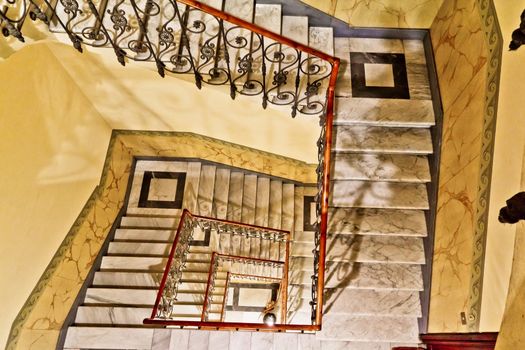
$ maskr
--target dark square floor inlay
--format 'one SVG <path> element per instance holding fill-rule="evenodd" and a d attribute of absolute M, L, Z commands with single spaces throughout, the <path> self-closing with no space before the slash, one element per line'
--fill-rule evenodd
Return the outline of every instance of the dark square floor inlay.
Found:
<path fill-rule="evenodd" d="M 182 204 L 186 177 L 186 173 L 178 172 L 145 171 L 140 192 L 138 207 L 145 208 L 178 209 L 182 209 Z M 158 191 L 163 191 L 164 195 L 168 192 L 168 198 L 161 197 L 162 194 L 157 193 L 153 193 L 153 184 L 158 187 Z M 171 192 L 172 196 L 169 195 Z"/>
<path fill-rule="evenodd" d="M 314 224 L 315 224 L 317 218 L 316 217 L 315 204 L 316 206 L 315 197 L 316 196 L 304 196 L 303 209 L 304 213 L 303 220 L 303 230 L 306 231 L 316 231 Z"/>
<path fill-rule="evenodd" d="M 405 58 L 404 54 L 374 53 L 350 52 L 350 58 L 352 93 L 353 97 L 396 99 L 410 99 Z M 371 86 L 367 85 L 367 81 L 365 65 L 375 65 L 373 64 L 392 65 L 393 82 L 393 86 Z"/>

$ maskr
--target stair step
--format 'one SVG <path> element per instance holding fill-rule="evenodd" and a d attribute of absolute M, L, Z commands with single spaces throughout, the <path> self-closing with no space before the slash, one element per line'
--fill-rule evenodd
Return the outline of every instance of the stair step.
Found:
<path fill-rule="evenodd" d="M 410 236 L 427 236 L 427 229 L 424 211 L 420 210 L 379 209 L 354 208 L 330 208 L 328 215 L 328 234 L 352 234 L 375 235 Z"/>
<path fill-rule="evenodd" d="M 114 240 L 131 241 L 154 241 L 171 242 L 174 240 L 176 233 L 176 229 L 172 230 L 162 230 L 140 229 L 132 229 L 120 228 L 116 230 Z"/>
<path fill-rule="evenodd" d="M 370 98 L 357 98 L 337 97 L 335 103 L 335 110 L 334 125 L 363 125 L 376 126 L 399 127 L 429 128 L 435 124 L 433 105 L 431 100 L 378 99 Z"/>
<path fill-rule="evenodd" d="M 216 173 L 216 166 L 212 165 L 202 165 L 199 183 L 199 192 L 197 200 L 198 215 L 207 216 L 209 217 L 212 216 L 213 200 L 214 189 Z"/>
<path fill-rule="evenodd" d="M 412 128 L 396 128 L 372 126 L 360 126 L 362 125 L 353 126 L 341 125 L 334 127 L 334 138 L 332 151 L 339 152 L 358 152 L 381 153 L 427 154 L 432 154 L 433 150 L 430 129 Z"/>
<path fill-rule="evenodd" d="M 362 263 L 328 262 L 325 277 L 325 288 L 332 288 L 363 289 L 378 289 L 419 291 L 423 289 L 421 266 L 417 265 L 406 264 Z M 290 284 L 309 286 L 311 285 L 311 276 L 313 272 L 313 258 L 293 258 L 291 262 L 291 271 L 289 275 Z"/>
<path fill-rule="evenodd" d="M 326 314 L 323 319 L 323 327 L 322 331 L 316 334 L 317 339 L 324 340 L 364 341 L 373 342 L 396 342 L 417 343 L 419 336 L 418 323 L 416 318 L 410 317 L 374 316 L 358 316 L 339 314 Z"/>
<path fill-rule="evenodd" d="M 244 20 L 248 22 L 252 22 L 254 14 L 254 0 L 228 0 L 224 2 L 224 12 L 228 13 L 236 17 Z"/>
<path fill-rule="evenodd" d="M 130 325 L 141 326 L 145 318 L 151 318 L 152 308 L 130 307 L 104 306 L 78 306 L 77 315 L 75 320 L 75 324 L 103 325 Z M 202 305 L 183 305 L 177 304 L 175 308 L 177 315 L 174 319 L 181 320 L 200 321 L 202 310 Z M 223 304 L 213 304 L 210 313 L 220 313 Z"/>
<path fill-rule="evenodd" d="M 218 168 L 216 170 L 215 185 L 213 199 L 212 214 L 219 219 L 223 220 L 227 218 L 227 207 L 229 190 L 230 178 L 230 169 L 224 168 Z"/>
<path fill-rule="evenodd" d="M 180 216 L 174 217 L 154 217 L 132 216 L 124 216 L 122 218 L 120 228 L 134 228 L 157 229 L 165 229 L 176 230 L 180 220 Z"/>
<path fill-rule="evenodd" d="M 133 242 L 110 242 L 108 250 L 108 254 L 115 255 L 152 255 L 163 256 L 167 257 L 169 255 L 172 245 L 171 243 L 145 243 L 141 242 L 137 243 Z"/>
<path fill-rule="evenodd" d="M 374 208 L 397 209 L 417 209 L 428 210 L 429 208 L 426 185 L 424 184 L 406 183 L 382 182 L 359 181 L 331 181 L 331 197 L 328 204 L 333 207 Z"/>
<path fill-rule="evenodd" d="M 314 48 L 329 55 L 334 56 L 334 44 L 333 27 L 309 27 L 309 46 Z"/>
<path fill-rule="evenodd" d="M 324 308 L 323 310 L 325 314 L 348 314 L 364 316 L 364 315 L 385 316 L 409 316 L 417 318 L 422 316 L 418 291 L 381 290 L 365 289 L 344 289 L 330 288 L 325 291 L 324 300 Z M 303 312 L 309 315 L 311 308 L 309 304 L 310 298 L 298 299 L 298 303 L 289 307 L 289 310 L 295 312 Z"/>
<path fill-rule="evenodd" d="M 364 180 L 401 182 L 417 182 L 422 183 L 431 182 L 429 166 L 429 162 L 426 156 L 401 154 L 373 154 L 351 153 L 338 153 L 334 155 L 332 163 L 333 173 L 332 180 Z"/>
<path fill-rule="evenodd" d="M 149 288 L 153 289 L 158 287 L 162 278 L 162 273 L 146 272 L 127 272 L 105 271 L 96 271 L 94 279 L 93 286 L 101 286 L 108 287 L 106 286 L 129 288 L 138 288 L 142 289 Z M 183 272 L 182 279 L 187 281 L 192 280 L 192 277 L 196 276 L 201 277 L 205 274 L 194 274 L 190 272 Z M 207 281 L 207 272 L 206 277 L 205 281 Z M 191 289 L 187 291 L 192 291 Z"/>
<path fill-rule="evenodd" d="M 79 349 L 132 349 L 150 349 L 152 344 L 154 328 L 125 328 L 103 327 L 92 327 L 70 326 L 67 331 L 64 348 Z"/>
<path fill-rule="evenodd" d="M 84 304 L 88 305 L 111 304 L 130 305 L 153 306 L 157 295 L 157 290 L 149 289 L 120 289 L 116 286 L 112 288 L 94 288 L 92 287 L 87 289 Z M 207 286 L 207 275 L 206 278 L 199 282 L 189 281 L 183 281 L 178 288 L 181 291 L 194 291 L 197 293 L 205 293 Z M 216 288 L 224 288 L 225 282 L 225 272 L 223 276 L 217 276 L 215 282 Z"/>
<path fill-rule="evenodd" d="M 256 9 L 254 23 L 261 27 L 266 29 L 272 32 L 279 34 L 281 33 L 281 5 L 275 4 L 256 4 Z"/>
<path fill-rule="evenodd" d="M 282 18 L 282 33 L 288 38 L 305 45 L 308 45 L 309 34 L 308 20 L 308 16 L 288 16 L 284 15 Z"/>
<path fill-rule="evenodd" d="M 87 288 L 84 304 L 111 304 L 153 306 L 157 295 L 157 290 L 147 289 L 130 289 L 108 288 L 91 288 Z"/>
<path fill-rule="evenodd" d="M 104 256 L 102 259 L 101 270 L 136 270 L 162 272 L 164 271 L 168 258 L 166 257 L 147 257 L 123 256 Z M 188 258 L 185 269 L 188 271 L 208 271 L 209 267 L 209 260 L 201 260 L 191 261 L 192 254 L 188 254 Z M 203 259 L 200 254 L 196 256 L 200 259 Z"/>
<path fill-rule="evenodd" d="M 328 236 L 326 257 L 327 261 L 344 262 L 361 262 L 380 263 L 384 262 L 418 264 L 425 264 L 423 240 L 419 237 L 385 236 L 343 235 Z M 310 257 L 314 248 L 314 242 L 309 243 L 294 243 L 290 254 L 294 257 Z"/>

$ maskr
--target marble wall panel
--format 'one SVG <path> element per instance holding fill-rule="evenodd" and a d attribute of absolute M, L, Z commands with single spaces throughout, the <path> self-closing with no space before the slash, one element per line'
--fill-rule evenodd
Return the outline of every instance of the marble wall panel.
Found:
<path fill-rule="evenodd" d="M 345 21 L 353 26 L 364 27 L 408 28 L 429 28 L 443 1 L 444 0 L 365 0 L 302 0 L 303 2 L 335 17 Z"/>
<path fill-rule="evenodd" d="M 258 172 L 313 184 L 316 180 L 315 165 L 190 133 L 115 131 L 112 136 L 100 184 L 95 190 L 60 247 L 14 323 L 6 349 L 54 349 L 64 321 L 116 217 L 123 204 L 133 158 L 137 156 L 145 156 L 201 158 L 236 167 L 241 167 Z"/>
<path fill-rule="evenodd" d="M 476 0 L 446 0 L 437 15 L 431 28 L 431 35 L 444 113 L 437 215 L 436 224 L 429 322 L 429 332 L 457 332 L 468 331 L 469 324 L 476 320 L 468 319 L 471 293 L 471 277 L 474 253 L 473 248 L 476 228 L 478 192 L 478 180 L 480 173 L 483 121 L 485 106 L 485 89 L 487 77 L 487 60 L 488 50 L 483 32 L 479 7 Z M 468 322 L 464 324 L 459 315 L 464 311 Z"/>

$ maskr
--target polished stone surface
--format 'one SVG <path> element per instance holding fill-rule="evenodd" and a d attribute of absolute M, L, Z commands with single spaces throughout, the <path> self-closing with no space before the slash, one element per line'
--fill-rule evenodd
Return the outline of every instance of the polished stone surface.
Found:
<path fill-rule="evenodd" d="M 336 126 L 334 132 L 334 137 L 332 150 L 340 152 L 402 153 L 407 154 L 431 154 L 433 151 L 430 132 L 428 129 L 410 128 L 389 128 L 370 126 Z"/>
<path fill-rule="evenodd" d="M 336 99 L 336 112 L 334 124 L 341 125 L 357 125 L 361 124 L 366 125 L 377 125 L 399 127 L 429 127 L 435 124 L 434 113 L 431 100 L 412 100 L 390 99 L 350 98 L 344 98 L 340 97 Z"/>
<path fill-rule="evenodd" d="M 429 160 L 423 156 L 386 154 L 354 154 L 350 153 L 344 154 L 334 154 L 333 174 L 332 180 L 368 180 L 381 181 L 404 182 L 430 182 Z"/>
<path fill-rule="evenodd" d="M 382 235 L 411 236 L 427 236 L 427 228 L 425 218 L 425 213 L 421 210 L 400 210 L 378 209 L 344 208 L 332 208 L 329 213 L 328 233 L 347 234 Z"/>
<path fill-rule="evenodd" d="M 385 208 L 406 209 L 428 209 L 429 206 L 426 187 L 424 184 L 410 183 L 384 182 L 354 181 L 332 181 L 331 186 L 331 190 L 332 196 L 329 205 L 335 207 Z"/>

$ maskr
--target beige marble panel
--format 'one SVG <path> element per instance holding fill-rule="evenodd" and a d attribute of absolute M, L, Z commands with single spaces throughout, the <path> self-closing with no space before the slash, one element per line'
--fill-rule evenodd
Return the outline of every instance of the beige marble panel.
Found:
<path fill-rule="evenodd" d="M 478 182 L 480 165 L 481 133 L 483 122 L 488 51 L 482 29 L 478 3 L 474 0 L 460 0 L 456 1 L 445 1 L 431 28 L 431 34 L 444 112 L 441 162 L 433 264 L 431 299 L 429 319 L 429 332 L 455 332 L 468 331 L 467 325 L 461 323 L 460 313 L 464 311 L 468 315 L 473 254 L 473 240 L 476 228 L 476 213 L 478 194 Z"/>
<path fill-rule="evenodd" d="M 23 309 L 19 318 L 13 324 L 13 340 L 8 345 L 8 349 L 46 349 L 55 347 L 59 332 L 75 298 L 83 283 L 111 226 L 123 204 L 132 162 L 133 156 L 155 156 L 201 158 L 270 175 L 288 178 L 309 183 L 315 182 L 315 166 L 291 159 L 188 133 L 115 131 L 111 140 L 101 182 L 79 216 Z M 152 277 L 147 274 L 141 274 L 144 278 Z M 115 275 L 110 278 L 115 281 Z"/>
<path fill-rule="evenodd" d="M 429 28 L 443 1 L 444 0 L 365 0 L 303 0 L 303 2 L 333 16 L 345 21 L 354 26 L 368 27 L 423 28 Z"/>

